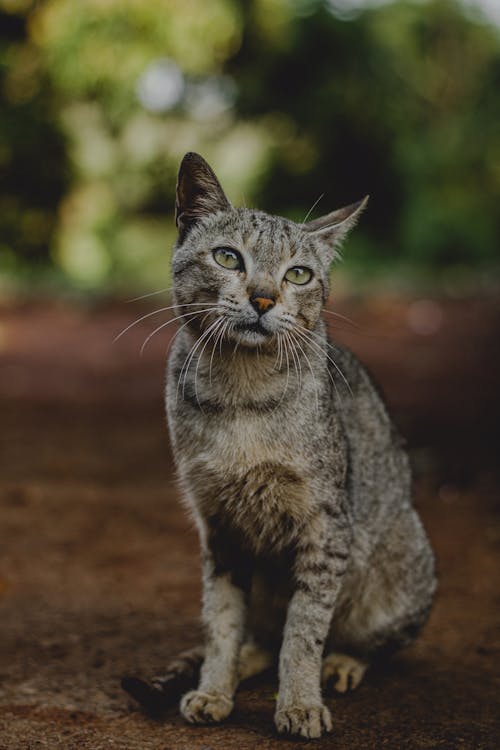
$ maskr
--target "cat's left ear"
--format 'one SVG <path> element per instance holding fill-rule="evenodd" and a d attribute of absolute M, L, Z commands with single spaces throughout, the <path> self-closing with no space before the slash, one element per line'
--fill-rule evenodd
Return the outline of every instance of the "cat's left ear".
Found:
<path fill-rule="evenodd" d="M 309 233 L 321 239 L 330 246 L 333 252 L 355 225 L 368 202 L 370 196 L 366 195 L 362 200 L 336 210 L 317 219 L 310 221 L 303 225 L 303 229 Z"/>
<path fill-rule="evenodd" d="M 181 241 L 194 223 L 200 219 L 216 212 L 231 210 L 232 207 L 223 190 L 215 174 L 207 162 L 198 153 L 190 152 L 185 155 L 180 165 L 176 193 L 176 208 L 175 219 Z"/>

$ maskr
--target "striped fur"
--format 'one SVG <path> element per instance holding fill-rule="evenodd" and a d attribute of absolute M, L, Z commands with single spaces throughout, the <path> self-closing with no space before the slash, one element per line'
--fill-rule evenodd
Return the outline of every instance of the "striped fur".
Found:
<path fill-rule="evenodd" d="M 339 690 L 358 683 L 368 663 L 377 653 L 409 642 L 427 617 L 435 587 L 433 553 L 411 502 L 411 480 L 408 458 L 377 391 L 355 356 L 328 341 L 320 312 L 329 292 L 329 266 L 338 251 L 338 244 L 357 219 L 365 201 L 304 225 L 257 211 L 232 208 L 211 170 L 200 157 L 191 153 L 180 167 L 177 210 L 181 228 L 173 258 L 174 296 L 179 312 L 192 311 L 176 338 L 168 362 L 167 411 L 174 452 L 186 503 L 198 525 L 203 561 L 203 619 L 207 633 L 199 686 L 182 697 L 181 711 L 189 722 L 221 721 L 230 713 L 238 680 L 276 661 L 280 680 L 275 719 L 278 731 L 313 738 L 332 728 L 331 716 L 322 699 L 321 674 L 338 679 Z M 229 270 L 218 265 L 212 253 L 215 247 L 231 248 L 242 254 L 244 270 Z M 312 281 L 302 286 L 284 280 L 288 267 L 302 266 L 312 270 Z M 261 318 L 249 300 L 256 289 L 274 304 Z"/>

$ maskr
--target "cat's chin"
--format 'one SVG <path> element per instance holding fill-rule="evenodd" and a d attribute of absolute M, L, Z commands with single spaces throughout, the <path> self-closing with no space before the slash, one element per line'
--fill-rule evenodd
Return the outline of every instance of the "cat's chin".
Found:
<path fill-rule="evenodd" d="M 252 330 L 241 330 L 237 332 L 233 332 L 233 339 L 238 342 L 238 344 L 247 348 L 255 349 L 264 345 L 269 345 L 273 338 L 271 334 L 266 334 Z"/>
<path fill-rule="evenodd" d="M 249 348 L 263 347 L 262 345 L 268 344 L 272 341 L 274 337 L 272 332 L 265 329 L 258 321 L 253 323 L 236 325 L 232 331 L 232 338 L 238 342 L 238 344 Z"/>

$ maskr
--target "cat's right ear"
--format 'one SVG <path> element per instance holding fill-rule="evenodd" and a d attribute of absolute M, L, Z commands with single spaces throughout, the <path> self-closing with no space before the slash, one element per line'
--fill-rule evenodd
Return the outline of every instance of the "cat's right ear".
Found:
<path fill-rule="evenodd" d="M 354 227 L 368 202 L 369 196 L 367 195 L 361 200 L 357 202 L 336 210 L 326 215 L 302 225 L 304 230 L 322 239 L 330 249 L 328 260 L 338 256 L 337 249 L 350 230 Z"/>
<path fill-rule="evenodd" d="M 175 219 L 179 234 L 179 239 L 182 243 L 188 231 L 196 221 L 219 211 L 228 211 L 232 208 L 214 172 L 205 160 L 198 153 L 190 152 L 183 157 L 179 170 L 176 192 L 176 204 Z"/>

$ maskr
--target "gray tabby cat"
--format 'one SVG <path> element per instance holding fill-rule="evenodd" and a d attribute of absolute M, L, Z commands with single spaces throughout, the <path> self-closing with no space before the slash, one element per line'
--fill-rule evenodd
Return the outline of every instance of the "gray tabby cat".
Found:
<path fill-rule="evenodd" d="M 203 620 L 206 631 L 205 648 L 183 655 L 151 689 L 160 692 L 176 674 L 192 676 L 201 662 L 199 685 L 182 696 L 181 713 L 191 723 L 220 722 L 230 714 L 238 682 L 278 662 L 280 683 L 274 722 L 279 732 L 311 738 L 332 730 L 331 713 L 322 701 L 322 684 L 343 692 L 357 687 L 372 659 L 410 642 L 427 618 L 436 584 L 432 551 L 411 499 L 411 478 L 408 459 L 381 398 L 364 369 L 351 353 L 328 342 L 321 311 L 329 292 L 329 268 L 340 242 L 357 220 L 368 199 L 304 224 L 231 205 L 207 162 L 192 152 L 182 160 L 178 179 L 176 220 L 179 232 L 173 258 L 174 302 L 184 323 L 175 339 L 168 363 L 167 411 L 175 457 L 186 501 L 199 529 L 203 567 Z"/>

